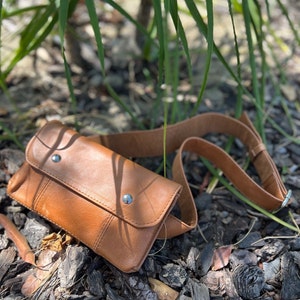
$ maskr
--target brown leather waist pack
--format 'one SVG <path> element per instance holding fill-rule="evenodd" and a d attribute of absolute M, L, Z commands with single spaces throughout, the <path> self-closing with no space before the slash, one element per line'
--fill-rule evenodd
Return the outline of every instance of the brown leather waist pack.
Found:
<path fill-rule="evenodd" d="M 268 210 L 275 210 L 286 204 L 288 197 L 275 165 L 249 119 L 244 113 L 239 120 L 221 114 L 213 113 L 206 113 L 168 127 L 146 131 L 138 131 L 102 136 L 85 137 L 57 121 L 48 122 L 30 141 L 26 149 L 26 161 L 9 182 L 7 192 L 11 198 L 57 225 L 85 244 L 124 272 L 138 271 L 156 239 L 173 237 L 193 229 L 197 224 L 197 211 L 184 172 L 181 154 L 185 151 L 193 152 L 209 160 L 217 167 L 221 169 L 226 176 L 241 193 L 260 206 Z M 255 183 L 225 151 L 200 137 L 213 132 L 231 135 L 241 140 L 247 148 L 250 157 L 260 177 L 262 185 Z M 157 156 L 177 150 L 172 169 L 173 179 L 169 180 L 131 161 L 128 157 L 142 157 Z M 180 219 L 170 213 L 176 202 L 180 210 Z"/>

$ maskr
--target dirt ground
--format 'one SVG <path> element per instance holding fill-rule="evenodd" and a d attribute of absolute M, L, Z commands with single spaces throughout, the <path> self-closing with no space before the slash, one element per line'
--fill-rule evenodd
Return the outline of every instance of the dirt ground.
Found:
<path fill-rule="evenodd" d="M 0 144 L 0 211 L 11 218 L 27 239 L 41 261 L 49 264 L 49 269 L 42 271 L 22 261 L 4 230 L 0 228 L 0 299 L 182 299 L 300 299 L 300 238 L 298 234 L 270 219 L 243 203 L 220 184 L 210 194 L 202 184 L 210 175 L 200 160 L 192 155 L 186 157 L 184 162 L 187 176 L 195 199 L 199 220 L 197 228 L 181 236 L 168 240 L 157 240 L 139 272 L 127 274 L 120 271 L 82 244 L 74 242 L 67 243 L 68 237 L 55 226 L 21 206 L 6 195 L 6 183 L 24 161 L 24 150 L 9 139 L 1 139 Z M 91 27 L 84 21 L 75 30 L 82 39 L 77 41 L 81 51 L 75 63 L 74 56 L 69 53 L 75 94 L 77 101 L 76 107 L 71 103 L 56 35 L 52 36 L 34 53 L 20 62 L 7 79 L 8 93 L 0 92 L 0 123 L 15 133 L 24 148 L 36 130 L 50 120 L 57 119 L 70 126 L 75 127 L 83 134 L 104 134 L 114 132 L 123 132 L 137 127 L 128 114 L 111 98 L 106 90 L 92 39 Z M 298 141 L 293 141 L 276 130 L 270 122 L 266 122 L 267 148 L 277 167 L 287 188 L 292 190 L 293 194 L 289 205 L 275 215 L 294 226 L 300 225 L 300 148 L 299 141 L 300 119 L 300 50 L 289 48 L 290 53 L 282 65 L 286 73 L 285 83 L 280 86 L 281 96 L 276 92 L 276 88 L 270 79 L 265 92 L 266 113 L 273 121 Z M 133 26 L 112 11 L 100 16 L 106 53 L 107 80 L 126 104 L 146 127 L 162 125 L 163 112 L 151 110 L 157 93 L 148 77 L 157 75 L 156 65 L 141 60 L 139 49 L 135 43 Z M 213 58 L 208 84 L 198 114 L 213 110 L 232 116 L 237 97 L 236 87 L 220 63 Z M 193 56 L 194 87 L 187 82 L 187 71 L 183 63 L 178 94 L 182 110 L 189 111 L 193 106 L 203 74 L 205 51 L 194 51 Z M 226 25 L 226 11 L 223 5 L 217 5 L 216 39 L 229 61 L 233 63 L 233 46 L 229 30 Z M 273 17 L 279 34 L 288 46 L 293 44 L 293 39 L 282 16 Z M 187 36 L 197 49 L 205 44 L 192 23 L 186 23 Z M 232 156 L 242 165 L 247 162 L 247 154 L 239 141 L 235 141 L 231 151 Z M 158 170 L 162 158 L 153 159 L 136 160 L 151 170 Z M 251 91 L 251 81 L 245 52 L 243 68 L 244 85 Z M 243 107 L 251 119 L 255 120 L 255 106 L 246 98 Z M 209 135 L 209 140 L 224 148 L 227 140 L 223 136 Z M 61 248 L 57 251 L 40 245 L 46 238 Z M 297 20 L 297 0 L 291 4 L 291 20 Z M 249 165 L 248 172 L 254 179 L 258 179 L 253 167 Z M 222 253 L 223 262 L 215 260 L 216 253 Z M 87 12 L 80 11 L 78 18 L 83 21 Z M 274 77 L 280 76 L 274 67 Z M 0 127 L 0 133 L 5 136 L 6 132 Z M 281 62 L 285 57 L 278 57 Z"/>

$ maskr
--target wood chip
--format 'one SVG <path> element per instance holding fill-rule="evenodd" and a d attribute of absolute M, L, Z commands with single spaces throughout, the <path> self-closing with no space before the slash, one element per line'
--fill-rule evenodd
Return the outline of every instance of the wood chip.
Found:
<path fill-rule="evenodd" d="M 53 263 L 53 259 L 57 252 L 46 249 L 48 250 L 43 250 L 40 254 L 38 259 L 37 264 L 40 267 L 35 268 L 31 274 L 26 278 L 24 283 L 22 287 L 22 291 L 23 295 L 29 297 L 33 295 L 36 291 L 44 285 L 46 281 L 50 279 L 56 269 L 57 269 L 60 262 L 60 258 L 54 262 Z"/>
<path fill-rule="evenodd" d="M 12 248 L 14 247 L 10 247 L 7 249 L 5 249 L 0 252 L 0 282 L 5 274 L 10 267 L 10 265 L 14 260 L 16 255 L 16 251 Z"/>
<path fill-rule="evenodd" d="M 234 285 L 238 293 L 242 298 L 246 300 L 250 300 L 258 298 L 261 294 L 265 282 L 264 279 L 264 274 L 262 270 L 257 266 L 245 265 L 241 265 L 234 270 L 233 275 L 233 279 Z"/>
<path fill-rule="evenodd" d="M 149 278 L 149 282 L 153 290 L 157 295 L 159 300 L 174 300 L 178 298 L 179 293 L 164 283 L 158 280 L 153 278 Z"/>
<path fill-rule="evenodd" d="M 226 246 L 222 246 L 216 249 L 215 249 L 213 257 L 212 268 L 213 271 L 219 270 L 223 268 L 228 264 L 232 249 L 233 249 L 233 245 L 228 245 Z"/>

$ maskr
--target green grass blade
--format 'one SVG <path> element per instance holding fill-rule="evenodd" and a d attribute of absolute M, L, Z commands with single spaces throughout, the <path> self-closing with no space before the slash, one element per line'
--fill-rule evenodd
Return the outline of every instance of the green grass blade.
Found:
<path fill-rule="evenodd" d="M 152 42 L 154 42 L 154 41 L 151 37 L 148 31 L 138 22 L 126 11 L 115 1 L 111 0 L 106 0 L 103 2 L 107 3 L 115 9 L 122 15 L 130 22 L 141 32 L 146 36 L 148 40 L 152 40 Z M 87 0 L 86 2 L 90 1 L 91 0 Z M 156 45 L 156 43 L 154 43 L 152 44 Z M 154 1 L 154 3 L 158 1 Z"/>
<path fill-rule="evenodd" d="M 293 22 L 292 21 L 289 16 L 289 13 L 286 7 L 288 4 L 288 3 L 285 5 L 282 4 L 281 0 L 276 0 L 283 14 L 287 20 L 290 27 L 299 46 L 300 44 L 300 37 L 298 31 L 299 33 L 299 29 L 296 29 Z"/>
<path fill-rule="evenodd" d="M 219 175 L 209 161 L 203 158 L 202 159 L 202 160 L 205 165 L 212 174 L 218 178 L 222 185 L 224 185 L 228 190 L 242 201 L 257 211 L 261 213 L 272 220 L 289 229 L 298 233 L 299 233 L 299 229 L 292 225 L 282 220 L 273 214 L 262 208 L 248 199 L 248 198 L 244 196 L 235 188 L 225 179 Z"/>
<path fill-rule="evenodd" d="M 52 18 L 56 11 L 56 9 L 55 5 L 51 4 L 50 4 L 43 10 L 36 10 L 29 24 L 25 26 L 24 30 L 21 32 L 20 37 L 20 48 L 23 49 L 28 49 L 32 48 L 32 44 L 34 44 L 37 38 L 40 34 L 39 30 L 45 28 Z"/>
<path fill-rule="evenodd" d="M 152 121 L 151 128 L 157 117 L 161 112 L 160 110 L 166 108 L 162 104 L 163 94 L 164 90 L 163 89 L 163 83 L 165 83 L 164 65 L 165 63 L 165 44 L 168 41 L 165 41 L 164 24 L 161 5 L 161 1 L 153 1 L 154 19 L 154 24 L 156 29 L 156 33 L 158 42 L 158 67 L 157 90 L 157 97 L 155 102 L 153 106 L 153 116 L 151 119 Z"/>
<path fill-rule="evenodd" d="M 130 108 L 126 104 L 118 95 L 110 85 L 106 84 L 106 87 L 109 93 L 120 107 L 126 112 L 127 112 L 136 125 L 141 129 L 145 129 L 145 127 L 142 123 L 132 112 Z"/>
<path fill-rule="evenodd" d="M 191 83 L 193 78 L 192 71 L 191 59 L 190 55 L 190 51 L 184 28 L 183 27 L 182 22 L 179 15 L 177 1 L 171 1 L 170 4 L 170 13 L 177 33 L 177 37 L 180 39 L 183 49 L 186 58 L 188 74 L 189 79 Z"/>
<path fill-rule="evenodd" d="M 159 49 L 158 58 L 159 58 L 158 63 L 158 83 L 159 89 L 163 83 L 164 78 L 163 73 L 164 75 L 164 71 L 165 51 L 165 43 L 167 43 L 167 41 L 165 41 L 165 36 L 163 24 L 164 24 L 163 19 L 162 11 L 160 1 L 154 1 L 153 3 L 154 15 L 154 19 L 157 31 L 157 36 L 159 45 Z"/>
<path fill-rule="evenodd" d="M 168 25 L 168 18 L 170 13 L 171 5 L 171 0 L 164 0 L 164 14 L 162 18 L 163 25 L 164 57 L 164 74 L 165 94 L 166 100 L 164 106 L 164 121 L 166 126 L 169 117 L 170 117 L 170 123 L 174 123 L 179 110 L 178 108 L 177 93 L 178 92 L 179 76 L 178 67 L 179 69 L 178 46 L 178 37 L 176 37 L 175 44 L 175 49 L 170 49 L 169 41 L 171 40 Z M 169 116 L 168 112 L 170 105 L 171 107 L 171 115 Z"/>
<path fill-rule="evenodd" d="M 193 1 L 186 0 L 186 4 L 188 8 L 190 13 L 195 21 L 200 31 L 206 37 L 207 43 L 207 53 L 205 65 L 203 73 L 203 79 L 200 90 L 198 95 L 196 104 L 192 112 L 192 116 L 196 114 L 201 103 L 203 94 L 205 90 L 208 78 L 208 73 L 209 73 L 212 55 L 214 49 L 213 30 L 214 21 L 213 12 L 213 5 L 212 0 L 206 0 L 207 18 L 208 22 L 207 26 L 199 12 L 197 7 Z"/>
<path fill-rule="evenodd" d="M 7 19 L 16 16 L 22 15 L 25 13 L 38 10 L 39 11 L 42 9 L 44 9 L 48 6 L 46 5 L 32 5 L 34 6 L 29 6 L 24 8 L 18 9 L 12 10 L 14 11 L 9 11 L 4 8 L 2 8 L 2 13 L 1 11 L 2 19 Z"/>
<path fill-rule="evenodd" d="M 263 114 L 263 110 L 264 104 L 259 91 L 259 82 L 257 76 L 257 71 L 255 57 L 255 50 L 254 48 L 252 35 L 251 28 L 251 17 L 248 0 L 242 0 L 244 22 L 246 33 L 248 48 L 249 60 L 251 71 L 253 89 L 255 100 L 255 101 L 260 109 L 256 112 L 257 119 L 256 126 L 260 135 L 262 136 L 263 140 L 265 142 L 264 127 Z"/>
<path fill-rule="evenodd" d="M 102 68 L 102 74 L 105 79 L 106 74 L 105 73 L 105 62 L 104 47 L 102 41 L 102 36 L 96 11 L 95 4 L 94 6 L 94 1 L 86 1 L 86 4 L 88 11 L 95 38 L 97 46 L 98 57 Z M 126 104 L 117 94 L 111 86 L 104 79 L 105 85 L 109 93 L 120 107 L 126 112 L 127 112 L 135 124 L 140 128 L 145 128 L 142 124 L 138 119 L 132 112 L 130 108 Z M 109 4 L 111 4 L 109 0 Z"/>
<path fill-rule="evenodd" d="M 1 63 L 3 58 L 2 55 L 2 27 L 3 19 L 2 15 L 4 14 L 2 14 L 3 8 L 3 0 L 0 0 L 0 82 L 2 85 L 2 65 Z"/>
<path fill-rule="evenodd" d="M 0 136 L 0 140 L 7 140 L 11 141 L 17 145 L 20 149 L 24 151 L 24 147 L 20 141 L 18 139 L 15 133 L 12 132 L 8 127 L 4 125 L 2 121 L 0 119 L 0 127 L 3 131 L 5 134 Z"/>
<path fill-rule="evenodd" d="M 238 41 L 236 28 L 233 13 L 231 2 L 231 0 L 228 0 L 228 6 L 233 32 L 234 40 L 234 44 L 235 54 L 237 62 L 237 76 L 240 81 L 242 81 L 241 66 L 240 56 L 239 45 Z M 243 107 L 243 102 L 242 97 L 243 91 L 240 85 L 238 85 L 237 88 L 237 101 L 235 111 L 235 117 L 240 117 L 242 113 Z"/>
<path fill-rule="evenodd" d="M 58 17 L 59 33 L 61 45 L 61 53 L 63 60 L 64 64 L 65 74 L 70 95 L 72 109 L 74 114 L 76 113 L 77 103 L 76 96 L 75 98 L 74 88 L 72 83 L 71 70 L 66 58 L 64 44 L 65 38 L 64 38 L 68 20 L 69 16 L 69 6 L 70 2 L 68 1 L 60 0 L 58 6 L 59 4 L 58 11 Z M 77 126 L 77 123 L 75 119 L 75 126 Z"/>
<path fill-rule="evenodd" d="M 21 33 L 19 46 L 16 50 L 14 55 L 5 70 L 2 69 L 1 80 L 4 81 L 5 79 L 18 62 L 32 51 L 40 46 L 41 42 L 42 43 L 52 30 L 57 21 L 57 12 L 55 6 L 51 4 L 45 7 L 44 11 L 37 11 L 33 17 L 31 21 Z"/>
<path fill-rule="evenodd" d="M 60 0 L 59 3 L 58 12 L 59 10 L 59 21 L 58 19 L 59 25 L 59 32 L 60 40 L 62 47 L 63 48 L 64 46 L 64 38 L 67 25 L 68 17 L 69 1 Z M 64 50 L 62 48 L 62 50 L 63 52 Z"/>
<path fill-rule="evenodd" d="M 172 94 L 171 91 L 172 84 L 170 59 L 169 46 L 169 37 L 168 20 L 168 16 L 170 9 L 170 0 L 164 0 L 164 15 L 162 15 L 162 11 L 160 7 L 158 14 L 157 15 L 157 24 L 160 28 L 159 20 L 161 17 L 162 27 L 158 31 L 160 47 L 164 48 L 163 49 L 164 58 L 162 62 L 163 68 L 162 70 L 163 72 L 165 88 L 164 90 L 165 94 L 164 97 L 171 97 Z M 164 124 L 163 129 L 164 127 L 163 151 L 163 164 L 164 176 L 167 177 L 167 159 L 166 146 L 167 148 L 166 141 L 166 133 L 168 122 L 168 118 L 169 102 L 167 99 L 164 103 Z M 175 103 L 175 99 L 172 99 L 173 108 Z"/>
<path fill-rule="evenodd" d="M 99 62 L 100 62 L 102 69 L 102 75 L 105 76 L 105 66 L 104 47 L 102 41 L 102 37 L 99 25 L 99 21 L 97 16 L 96 9 L 94 3 L 94 1 L 86 1 L 86 4 L 88 11 L 90 19 L 90 22 L 92 26 L 96 42 L 97 46 Z"/>

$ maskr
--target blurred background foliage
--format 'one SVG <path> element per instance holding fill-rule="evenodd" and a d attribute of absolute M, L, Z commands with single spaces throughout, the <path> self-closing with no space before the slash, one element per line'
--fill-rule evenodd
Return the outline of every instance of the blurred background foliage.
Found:
<path fill-rule="evenodd" d="M 9 97 L 7 86 L 7 77 L 24 57 L 31 55 L 49 38 L 56 41 L 60 48 L 73 109 L 76 110 L 77 101 L 72 80 L 70 65 L 82 63 L 81 50 L 78 42 L 81 38 L 76 31 L 79 21 L 76 12 L 79 6 L 85 6 L 89 17 L 88 21 L 94 33 L 94 43 L 101 67 L 102 77 L 106 77 L 109 70 L 106 66 L 106 50 L 103 42 L 102 29 L 103 17 L 106 11 L 114 10 L 116 18 L 121 17 L 135 27 L 135 42 L 139 52 L 132 57 L 144 61 L 143 74 L 155 91 L 156 96 L 152 103 L 149 113 L 151 121 L 147 127 L 155 127 L 157 118 L 163 116 L 165 123 L 173 123 L 199 113 L 206 89 L 210 79 L 216 82 L 218 77 L 211 77 L 211 65 L 217 62 L 227 73 L 236 89 L 236 100 L 232 106 L 235 116 L 239 116 L 245 107 L 245 101 L 251 102 L 256 112 L 256 127 L 265 141 L 265 122 L 269 121 L 282 134 L 297 142 L 292 132 L 287 132 L 272 120 L 269 116 L 270 107 L 288 90 L 286 70 L 289 60 L 297 50 L 300 42 L 299 33 L 299 24 L 295 23 L 289 1 L 277 0 L 242 0 L 214 1 L 210 0 L 184 1 L 165 0 L 159 1 L 143 0 L 126 3 L 126 1 L 94 1 L 64 0 L 34 1 L 28 6 L 27 1 L 1 0 L 1 56 L 0 83 L 2 90 Z M 117 104 L 128 114 L 139 128 L 145 127 L 132 106 L 124 101 L 110 83 L 104 80 L 107 90 Z M 190 101 L 182 101 L 179 94 L 180 86 L 183 81 L 190 87 Z M 286 23 L 285 32 L 278 31 L 277 16 L 283 16 Z M 216 20 L 220 8 L 227 17 L 226 23 L 222 24 Z M 201 76 L 194 71 L 195 57 L 201 61 Z M 281 102 L 292 129 L 291 113 L 285 104 Z M 266 104 L 266 94 L 271 85 L 273 99 Z M 189 30 L 190 26 L 197 28 L 199 36 L 190 35 Z M 230 39 L 230 47 L 222 47 L 223 39 Z M 231 36 L 225 36 L 225 26 L 231 32 Z M 11 104 L 18 112 L 18 106 L 11 98 Z M 287 40 L 284 35 L 291 37 Z"/>

